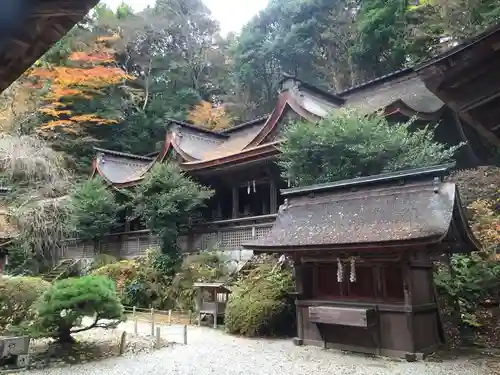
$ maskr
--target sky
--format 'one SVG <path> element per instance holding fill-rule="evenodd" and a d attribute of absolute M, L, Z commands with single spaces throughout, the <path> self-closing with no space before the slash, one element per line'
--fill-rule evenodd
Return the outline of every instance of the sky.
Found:
<path fill-rule="evenodd" d="M 221 26 L 221 31 L 224 35 L 230 32 L 239 32 L 244 24 L 267 5 L 268 0 L 203 0 L 212 13 L 214 18 L 218 20 Z M 135 10 L 141 10 L 149 5 L 153 5 L 156 0 L 124 0 Z M 101 0 L 112 8 L 116 8 L 123 0 Z"/>

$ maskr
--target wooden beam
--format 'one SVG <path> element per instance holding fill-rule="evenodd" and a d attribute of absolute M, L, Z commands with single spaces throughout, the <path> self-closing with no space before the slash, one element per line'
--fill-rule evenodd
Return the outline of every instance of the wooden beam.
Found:
<path fill-rule="evenodd" d="M 475 128 L 477 132 L 487 139 L 490 143 L 500 148 L 500 138 L 493 132 L 487 128 L 472 116 L 470 112 L 466 111 L 462 111 L 459 105 L 445 92 L 438 90 L 437 91 L 429 86 L 428 86 L 427 79 L 424 83 L 428 89 L 436 95 L 440 99 L 449 107 L 453 110 L 460 114 L 458 115 L 471 126 Z"/>
<path fill-rule="evenodd" d="M 28 18 L 62 17 L 75 16 L 82 17 L 87 14 L 90 9 L 97 4 L 98 0 L 86 0 L 82 1 L 70 0 L 54 0 L 49 2 L 45 1 L 41 2 L 39 1 L 35 9 L 29 12 Z"/>
<path fill-rule="evenodd" d="M 469 82 L 487 76 L 490 71 L 497 71 L 500 58 L 500 53 L 495 50 L 495 53 L 483 59 L 475 61 L 469 65 L 464 66 L 459 70 L 452 73 L 446 72 L 445 77 L 438 87 L 439 90 L 443 90 L 446 88 L 454 88 L 465 85 Z"/>
<path fill-rule="evenodd" d="M 490 130 L 486 128 L 479 122 L 473 118 L 470 114 L 470 112 L 459 112 L 460 117 L 463 119 L 477 130 L 479 134 L 480 134 L 485 137 L 488 141 L 498 147 L 500 147 L 500 138 L 494 133 Z"/>
<path fill-rule="evenodd" d="M 460 106 L 460 111 L 465 112 L 469 111 L 473 109 L 486 104 L 500 97 L 500 91 L 499 91 L 495 93 L 495 94 L 479 98 Z"/>

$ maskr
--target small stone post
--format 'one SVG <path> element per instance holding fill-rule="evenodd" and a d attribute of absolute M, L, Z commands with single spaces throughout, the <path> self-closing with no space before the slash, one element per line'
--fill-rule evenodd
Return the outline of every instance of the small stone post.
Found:
<path fill-rule="evenodd" d="M 183 328 L 183 341 L 184 345 L 187 345 L 187 325 L 184 325 Z"/>
<path fill-rule="evenodd" d="M 134 319 L 134 335 L 137 336 L 138 334 L 138 319 L 136 316 Z"/>
<path fill-rule="evenodd" d="M 172 317 L 172 310 L 169 310 L 168 313 L 168 325 L 171 325 L 172 323 L 172 319 L 171 321 Z"/>
<path fill-rule="evenodd" d="M 126 331 L 123 331 L 121 337 L 120 342 L 119 353 L 121 356 L 124 352 L 126 344 Z"/>
<path fill-rule="evenodd" d="M 157 349 L 159 349 L 161 345 L 161 344 L 160 327 L 156 327 L 156 341 L 155 345 Z"/>
<path fill-rule="evenodd" d="M 155 337 L 155 323 L 154 308 L 151 308 L 151 336 Z"/>

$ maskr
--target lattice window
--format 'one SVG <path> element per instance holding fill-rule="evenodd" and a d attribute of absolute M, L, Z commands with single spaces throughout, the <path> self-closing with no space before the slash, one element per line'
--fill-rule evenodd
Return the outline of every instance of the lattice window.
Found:
<path fill-rule="evenodd" d="M 259 227 L 255 229 L 255 233 L 256 239 L 261 238 L 268 234 L 271 230 L 272 227 L 270 226 L 268 227 Z"/>
<path fill-rule="evenodd" d="M 139 253 L 145 253 L 145 252 L 153 247 L 152 244 L 151 238 L 148 234 L 147 236 L 143 236 L 139 237 Z"/>
<path fill-rule="evenodd" d="M 79 256 L 79 257 L 84 258 L 92 258 L 95 254 L 96 253 L 93 242 L 84 242 L 86 243 L 82 243 L 81 252 Z"/>
<path fill-rule="evenodd" d="M 99 251 L 100 253 L 109 254 L 111 250 L 110 242 L 108 239 L 104 239 L 99 241 Z"/>
<path fill-rule="evenodd" d="M 123 256 L 128 257 L 133 257 L 139 255 L 139 248 L 140 250 L 139 242 L 139 238 L 135 237 L 129 237 L 124 241 L 122 251 L 123 249 Z"/>
<path fill-rule="evenodd" d="M 160 242 L 158 237 L 153 235 L 150 235 L 150 247 L 158 248 L 160 246 Z"/>
<path fill-rule="evenodd" d="M 68 240 L 70 241 L 67 241 L 63 244 L 61 258 L 66 259 L 71 258 L 75 258 L 79 251 L 77 241 L 73 240 Z"/>
<path fill-rule="evenodd" d="M 250 241 L 253 239 L 253 233 L 252 228 L 247 228 L 243 229 L 221 232 L 220 235 L 220 245 L 221 249 L 230 250 L 235 250 L 240 249 L 243 242 Z"/>
<path fill-rule="evenodd" d="M 214 232 L 210 233 L 203 233 L 200 238 L 199 245 L 196 250 L 200 250 L 202 251 L 207 250 L 211 247 L 215 245 L 217 242 L 217 233 Z"/>

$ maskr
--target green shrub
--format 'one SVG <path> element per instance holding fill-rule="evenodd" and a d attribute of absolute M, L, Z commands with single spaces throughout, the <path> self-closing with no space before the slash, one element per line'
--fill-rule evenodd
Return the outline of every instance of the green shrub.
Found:
<path fill-rule="evenodd" d="M 225 262 L 219 255 L 211 253 L 204 253 L 197 255 L 191 255 L 185 258 L 181 266 L 176 259 L 171 259 L 168 254 L 164 254 L 158 249 L 150 249 L 145 255 L 132 260 L 126 260 L 106 265 L 93 271 L 92 274 L 106 276 L 115 282 L 123 305 L 142 307 L 153 307 L 166 310 L 175 308 L 184 310 L 193 309 L 194 305 L 194 294 L 193 283 L 199 281 L 217 281 L 229 274 Z"/>
<path fill-rule="evenodd" d="M 238 281 L 234 287 L 226 308 L 225 320 L 226 330 L 231 333 L 252 337 L 259 336 L 278 336 L 291 334 L 295 332 L 295 312 L 294 301 L 289 295 L 294 286 L 291 269 L 276 267 L 276 260 L 265 262 L 254 269 L 247 275 Z"/>
<path fill-rule="evenodd" d="M 117 289 L 120 294 L 124 294 L 127 283 L 137 277 L 139 270 L 139 263 L 134 260 L 123 260 L 118 262 L 109 264 L 106 265 L 93 271 L 91 275 L 101 276 L 105 276 L 114 281 L 116 285 Z"/>
<path fill-rule="evenodd" d="M 183 262 L 180 270 L 174 279 L 170 288 L 170 298 L 174 301 L 176 307 L 183 310 L 195 309 L 194 299 L 195 295 L 195 291 L 193 286 L 195 282 L 206 282 L 225 281 L 229 275 L 229 270 L 227 266 L 226 261 L 222 256 L 214 252 L 202 252 L 202 253 L 187 256 Z"/>
<path fill-rule="evenodd" d="M 158 275 L 171 279 L 175 276 L 179 268 L 180 262 L 178 257 L 174 254 L 165 254 L 158 248 L 154 248 L 147 250 L 145 257 L 141 258 L 142 262 L 146 268 L 150 268 Z"/>
<path fill-rule="evenodd" d="M 50 284 L 42 279 L 33 277 L 0 277 L 0 333 L 8 331 L 8 326 L 16 326 L 24 322 L 32 320 L 34 316 L 32 306 L 37 299 L 49 288 Z"/>
<path fill-rule="evenodd" d="M 303 186 L 383 173 L 445 163 L 453 160 L 455 152 L 464 144 L 449 147 L 434 140 L 434 129 L 430 127 L 423 129 L 415 129 L 415 119 L 399 124 L 390 124 L 385 116 L 378 114 L 369 115 L 351 110 L 342 110 L 327 118 L 321 119 L 312 126 L 309 121 L 300 121 L 292 123 L 285 129 L 278 162 L 282 168 L 284 177 L 296 185 Z"/>
<path fill-rule="evenodd" d="M 478 308 L 480 303 L 486 299 L 497 297 L 500 284 L 500 264 L 496 259 L 486 256 L 488 254 L 474 253 L 470 255 L 453 255 L 450 264 L 453 274 L 447 267 L 440 265 L 435 273 L 434 280 L 439 294 L 447 298 L 455 300 L 458 304 L 459 309 L 464 321 L 471 325 L 476 325 L 476 320 L 474 315 Z"/>
<path fill-rule="evenodd" d="M 69 278 L 57 282 L 48 289 L 36 303 L 35 308 L 38 316 L 33 328 L 38 335 L 56 338 L 61 342 L 73 342 L 71 334 L 99 327 L 107 328 L 114 326 L 123 319 L 123 307 L 121 303 L 114 284 L 109 278 L 101 276 L 85 276 L 74 278 Z M 74 328 L 83 317 L 94 317 L 93 323 L 88 326 L 76 329 Z M 101 322 L 105 318 L 114 322 L 105 324 Z"/>
<path fill-rule="evenodd" d="M 116 283 L 117 289 L 123 304 L 132 306 L 143 307 L 148 307 L 152 306 L 156 308 L 166 309 L 170 309 L 174 307 L 168 298 L 169 289 L 175 269 L 169 267 L 177 267 L 176 262 L 170 263 L 168 257 L 155 250 L 149 250 L 145 256 L 139 257 L 133 260 L 125 260 L 104 266 L 92 272 L 93 275 L 100 275 L 108 277 Z"/>

